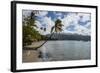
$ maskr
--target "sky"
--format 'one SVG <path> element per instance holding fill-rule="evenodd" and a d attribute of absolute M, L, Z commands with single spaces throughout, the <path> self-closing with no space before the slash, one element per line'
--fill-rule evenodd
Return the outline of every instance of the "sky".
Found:
<path fill-rule="evenodd" d="M 91 14 L 90 13 L 80 12 L 69 12 L 55 11 L 46 11 L 40 10 L 36 11 L 36 10 L 32 12 L 35 12 L 36 14 L 35 13 L 36 18 L 36 22 L 34 23 L 39 27 L 35 29 L 40 32 L 40 33 L 44 35 L 49 34 L 50 34 L 51 28 L 55 25 L 55 21 L 58 19 L 59 19 L 63 22 L 61 23 L 65 26 L 62 27 L 63 31 L 60 33 L 67 33 L 65 34 L 69 33 L 72 34 L 87 35 L 91 35 Z M 29 14 L 33 11 L 32 10 L 23 10 L 23 15 L 26 16 L 31 15 Z M 42 30 L 41 29 L 41 28 L 44 29 L 45 27 L 46 31 Z"/>

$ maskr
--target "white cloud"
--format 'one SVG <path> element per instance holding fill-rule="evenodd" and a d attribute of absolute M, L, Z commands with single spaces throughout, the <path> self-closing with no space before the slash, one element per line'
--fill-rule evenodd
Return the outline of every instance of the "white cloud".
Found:
<path fill-rule="evenodd" d="M 78 24 L 79 17 L 75 14 L 77 13 L 69 13 L 67 16 L 62 19 L 62 23 L 63 23 L 65 27 L 67 27 L 71 24 L 72 25 L 71 23 L 76 24 Z"/>
<path fill-rule="evenodd" d="M 51 20 L 51 17 L 44 17 L 43 21 L 46 25 L 47 32 L 46 30 L 45 34 L 49 34 L 51 30 L 52 26 L 54 26 L 54 21 Z"/>
<path fill-rule="evenodd" d="M 84 26 L 89 29 L 91 28 L 91 22 L 89 22 Z"/>
<path fill-rule="evenodd" d="M 37 29 L 40 33 L 45 35 L 46 34 L 50 34 L 50 32 L 53 25 L 54 27 L 54 23 L 51 19 L 51 17 L 46 17 L 46 16 L 42 18 L 42 22 L 37 21 L 36 24 L 36 26 L 37 24 L 39 28 Z M 40 29 L 43 24 L 46 24 L 46 31 L 44 31 Z"/>
<path fill-rule="evenodd" d="M 76 25 L 75 29 L 77 32 L 77 34 L 86 35 L 90 35 L 90 30 L 85 27 L 80 25 Z"/>
<path fill-rule="evenodd" d="M 82 16 L 81 21 L 84 22 L 90 20 L 90 14 L 88 13 L 78 13 L 79 18 L 81 16 Z"/>
<path fill-rule="evenodd" d="M 63 29 L 66 30 L 66 27 L 69 27 L 71 25 L 77 25 L 78 23 L 79 17 L 77 17 L 76 13 L 69 13 L 67 16 L 62 19 L 62 24 L 64 25 Z"/>
<path fill-rule="evenodd" d="M 56 11 L 55 15 L 58 16 L 62 16 L 62 13 L 61 12 L 57 13 Z"/>
<path fill-rule="evenodd" d="M 63 29 L 63 33 L 68 33 L 77 34 L 86 35 L 90 35 L 91 33 L 90 27 L 89 29 L 88 27 L 92 24 L 89 22 L 84 26 L 83 26 L 79 24 L 78 23 L 79 19 L 80 21 L 80 16 L 82 16 L 83 17 L 81 21 L 84 22 L 88 20 L 90 20 L 90 14 L 80 13 L 70 13 L 62 19 L 60 17 L 58 18 L 62 20 L 62 24 L 64 25 Z M 50 18 L 52 17 L 48 17 L 46 16 L 48 12 L 44 12 L 44 10 L 41 14 L 41 16 L 43 16 L 41 19 L 42 22 L 37 21 L 38 26 L 40 29 L 41 25 L 45 24 L 46 26 L 46 31 L 45 32 L 42 30 L 38 29 L 38 30 L 40 33 L 46 35 L 44 34 L 49 34 L 51 30 L 51 27 L 54 26 L 55 22 Z M 65 29 L 71 25 L 74 25 L 75 26 L 74 30 L 75 29 L 74 31 L 67 31 L 69 30 Z M 57 15 L 62 15 L 60 13 Z"/>
<path fill-rule="evenodd" d="M 36 24 L 38 28 L 34 28 L 38 31 L 39 31 L 40 34 L 45 34 L 45 32 L 44 31 L 40 29 L 42 25 L 40 22 L 41 21 L 36 21 L 35 24 Z"/>
<path fill-rule="evenodd" d="M 30 15 L 32 11 L 28 10 L 24 10 L 23 9 L 22 14 L 26 17 Z"/>
<path fill-rule="evenodd" d="M 54 25 L 52 19 L 51 21 L 51 17 L 44 17 L 43 19 L 43 23 L 47 25 L 51 25 L 50 26 Z"/>
<path fill-rule="evenodd" d="M 53 12 L 56 17 L 55 20 L 57 19 L 61 19 L 63 14 L 60 12 Z"/>
<path fill-rule="evenodd" d="M 84 22 L 88 20 L 90 20 L 90 14 L 80 13 L 75 14 L 77 13 L 69 13 L 67 16 L 62 19 L 62 22 L 64 26 L 63 29 L 65 30 L 62 32 L 71 33 L 75 33 L 83 35 L 90 35 L 91 34 L 90 29 L 86 28 L 91 25 L 90 24 L 89 22 L 84 26 L 83 26 L 79 24 L 78 23 L 79 19 L 80 21 L 80 16 L 84 17 L 82 18 L 82 22 Z M 66 30 L 66 27 L 69 27 L 71 25 L 75 25 L 75 31 L 70 31 Z"/>
<path fill-rule="evenodd" d="M 46 11 L 38 11 L 36 15 L 36 16 L 43 17 L 47 15 L 49 13 Z"/>
<path fill-rule="evenodd" d="M 41 23 L 40 22 L 36 20 L 35 23 L 36 24 L 39 29 L 41 25 Z"/>
<path fill-rule="evenodd" d="M 48 13 L 48 11 L 32 11 L 34 12 L 36 16 L 42 17 L 47 15 Z M 31 14 L 32 10 L 23 10 L 23 15 L 25 16 L 29 16 Z"/>

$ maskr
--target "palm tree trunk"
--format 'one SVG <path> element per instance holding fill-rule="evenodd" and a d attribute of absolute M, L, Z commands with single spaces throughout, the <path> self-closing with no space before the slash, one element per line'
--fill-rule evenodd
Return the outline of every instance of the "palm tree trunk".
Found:
<path fill-rule="evenodd" d="M 50 37 L 47 39 L 46 40 L 43 44 L 36 48 L 37 49 L 41 47 L 52 37 L 54 33 L 51 33 Z"/>

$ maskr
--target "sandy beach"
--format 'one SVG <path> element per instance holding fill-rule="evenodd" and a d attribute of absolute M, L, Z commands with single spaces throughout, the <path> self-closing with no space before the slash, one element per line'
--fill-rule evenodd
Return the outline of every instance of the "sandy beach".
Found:
<path fill-rule="evenodd" d="M 39 62 L 41 59 L 38 58 L 39 54 L 39 52 L 34 50 L 23 50 L 23 58 L 22 56 L 23 60 L 22 58 L 23 62 L 27 63 L 28 62 Z"/>
<path fill-rule="evenodd" d="M 25 46 L 26 49 L 23 49 L 23 62 L 37 62 L 42 60 L 38 58 L 39 56 L 39 51 L 36 49 L 34 49 L 40 46 L 40 45 L 44 43 L 44 41 L 39 41 L 41 42 L 34 42 L 30 45 Z"/>
<path fill-rule="evenodd" d="M 30 45 L 24 46 L 24 49 L 29 50 L 29 49 L 34 50 L 36 50 L 36 48 L 42 45 L 45 41 L 41 41 L 37 42 L 34 42 Z"/>

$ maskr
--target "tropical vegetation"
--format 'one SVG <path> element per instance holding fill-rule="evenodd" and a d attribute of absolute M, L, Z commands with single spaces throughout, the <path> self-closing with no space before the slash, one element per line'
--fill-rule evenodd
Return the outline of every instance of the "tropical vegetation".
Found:
<path fill-rule="evenodd" d="M 40 41 L 45 40 L 44 43 L 43 43 L 38 47 L 40 47 L 45 44 L 48 40 L 49 39 L 50 39 L 55 32 L 57 33 L 62 31 L 62 25 L 63 27 L 62 22 L 60 19 L 58 19 L 55 21 L 55 25 L 51 28 L 51 34 L 49 38 L 48 38 L 45 36 L 39 33 L 40 32 L 35 29 L 38 28 L 36 24 L 35 25 L 36 17 L 34 12 L 30 12 L 32 13 L 28 16 L 27 17 L 23 16 L 23 46 L 31 45 L 33 43 L 31 42 L 36 42 Z M 46 28 L 43 29 L 44 30 L 45 33 L 46 29 Z M 42 30 L 42 28 L 40 28 L 41 30 Z"/>
<path fill-rule="evenodd" d="M 24 17 L 23 22 L 23 45 L 26 46 L 24 45 L 29 45 L 33 43 L 31 42 L 41 41 L 39 40 L 44 40 L 45 38 L 45 36 L 41 35 L 38 31 L 37 32 L 35 28 L 38 28 L 36 24 L 35 25 L 36 17 L 35 15 L 32 11 L 30 15 L 31 16 Z"/>

